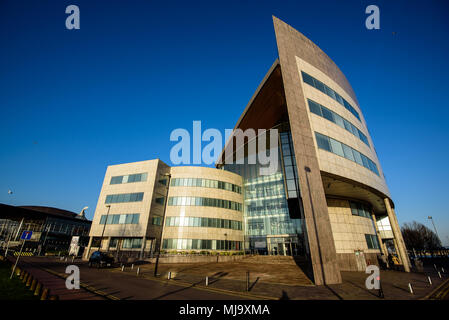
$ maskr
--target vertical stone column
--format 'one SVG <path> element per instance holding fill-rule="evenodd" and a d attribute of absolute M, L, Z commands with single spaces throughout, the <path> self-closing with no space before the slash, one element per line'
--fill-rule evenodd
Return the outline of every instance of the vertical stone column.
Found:
<path fill-rule="evenodd" d="M 405 245 L 394 211 L 391 207 L 389 198 L 385 198 L 384 201 L 387 211 L 388 216 L 392 229 L 395 240 L 395 244 L 398 252 L 399 257 L 404 268 L 404 272 L 410 272 L 410 264 L 407 253 Z"/>
<path fill-rule="evenodd" d="M 379 229 L 378 228 L 376 218 L 374 212 L 372 212 L 371 215 L 373 222 L 375 227 L 376 233 L 378 237 L 380 249 L 383 255 L 388 256 L 388 252 L 386 252 L 384 244 L 383 244 Z"/>

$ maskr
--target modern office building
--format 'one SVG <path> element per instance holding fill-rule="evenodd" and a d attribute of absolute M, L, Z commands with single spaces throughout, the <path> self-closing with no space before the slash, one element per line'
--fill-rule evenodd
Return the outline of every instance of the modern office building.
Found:
<path fill-rule="evenodd" d="M 393 247 L 405 271 L 409 271 L 409 260 L 394 210 L 394 206 L 367 125 L 353 89 L 344 75 L 336 65 L 322 50 L 303 35 L 277 18 L 273 18 L 279 56 L 266 75 L 235 125 L 235 130 L 277 129 L 279 133 L 277 144 L 269 143 L 267 149 L 278 154 L 279 164 L 269 175 L 261 175 L 261 165 L 247 160 L 261 152 L 248 147 L 248 139 L 240 151 L 235 136 L 229 140 L 216 164 L 217 169 L 194 167 L 170 167 L 157 160 L 108 167 L 91 230 L 92 247 L 98 247 L 101 238 L 108 237 L 101 247 L 113 248 L 122 240 L 126 248 L 141 252 L 159 250 L 159 241 L 165 250 L 243 250 L 247 252 L 271 255 L 293 255 L 311 264 L 313 271 L 313 279 L 316 284 L 331 284 L 341 282 L 340 270 L 365 270 L 367 264 L 376 264 L 379 254 L 388 254 L 387 242 Z M 127 217 L 132 214 L 138 215 L 137 221 Z M 103 225 L 106 220 L 112 219 L 111 225 Z"/>
<path fill-rule="evenodd" d="M 242 179 L 238 174 L 213 168 L 197 167 L 170 167 L 158 159 L 146 161 L 108 166 L 95 213 L 90 234 L 91 238 L 85 258 L 94 250 L 109 251 L 117 256 L 147 258 L 160 250 L 172 251 L 176 250 L 201 252 L 214 250 L 243 251 L 243 202 Z M 162 225 L 164 225 L 162 240 L 161 244 Z"/>
<path fill-rule="evenodd" d="M 82 249 L 88 244 L 91 221 L 86 218 L 84 214 L 84 208 L 79 214 L 69 211 L 57 208 L 40 206 L 12 206 L 4 204 L 0 204 L 0 241 L 3 247 L 7 246 L 14 248 L 20 245 L 20 237 L 23 231 L 32 231 L 32 236 L 30 240 L 26 242 L 25 250 L 32 250 L 38 254 L 42 254 L 52 252 L 64 252 L 68 251 L 73 238 L 77 238 L 77 243 Z"/>

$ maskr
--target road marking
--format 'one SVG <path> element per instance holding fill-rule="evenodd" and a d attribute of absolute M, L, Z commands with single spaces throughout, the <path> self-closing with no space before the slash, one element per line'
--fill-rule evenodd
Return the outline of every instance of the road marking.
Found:
<path fill-rule="evenodd" d="M 436 288 L 424 297 L 420 299 L 423 300 L 429 300 L 433 295 L 437 294 L 435 297 L 436 298 L 442 293 L 438 290 L 445 291 L 441 289 L 447 284 L 449 284 L 449 279 L 447 279 Z M 438 294 L 437 293 L 438 291 Z"/>

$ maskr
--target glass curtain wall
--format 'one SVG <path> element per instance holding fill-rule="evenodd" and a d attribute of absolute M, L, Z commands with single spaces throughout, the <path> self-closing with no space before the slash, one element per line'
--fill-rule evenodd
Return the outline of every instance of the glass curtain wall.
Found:
<path fill-rule="evenodd" d="M 302 256 L 307 254 L 304 239 L 304 222 L 302 214 L 292 216 L 290 212 L 286 189 L 294 201 L 300 201 L 297 179 L 292 170 L 296 170 L 296 163 L 291 143 L 291 136 L 289 139 L 289 131 L 284 128 L 279 133 L 278 149 L 270 152 L 278 152 L 278 164 L 276 172 L 269 175 L 260 175 L 258 161 L 254 164 L 248 164 L 248 156 L 246 150 L 243 164 L 225 162 L 224 169 L 238 174 L 243 177 L 244 211 L 245 250 L 253 253 L 273 255 L 297 255 Z M 286 170 L 293 173 L 286 179 Z"/>

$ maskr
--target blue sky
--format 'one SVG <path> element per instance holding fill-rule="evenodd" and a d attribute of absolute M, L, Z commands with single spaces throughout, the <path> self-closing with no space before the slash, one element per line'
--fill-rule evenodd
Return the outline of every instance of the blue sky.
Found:
<path fill-rule="evenodd" d="M 416 220 L 432 227 L 426 216 L 433 215 L 443 242 L 449 246 L 449 220 L 447 209 L 449 170 L 447 165 L 449 133 L 448 119 L 449 63 L 447 56 L 449 41 L 448 3 L 443 1 L 179 1 L 18 1 L 2 0 L 0 8 L 0 202 L 15 205 L 47 205 L 79 212 L 85 205 L 89 206 L 87 217 L 92 218 L 107 165 L 158 158 L 170 164 L 170 132 L 177 128 L 191 129 L 193 120 L 201 120 L 204 128 L 232 128 L 268 69 L 278 56 L 271 16 L 275 15 L 306 35 L 329 55 L 345 74 L 354 88 L 376 147 L 393 198 L 400 223 Z M 65 7 L 71 4 L 79 5 L 81 15 L 81 30 L 65 29 Z M 380 30 L 367 30 L 365 9 L 370 3 L 380 7 Z"/>

